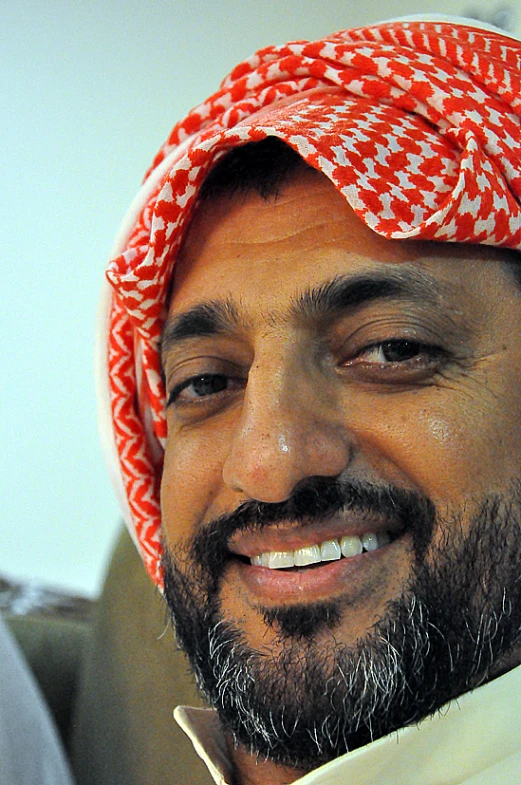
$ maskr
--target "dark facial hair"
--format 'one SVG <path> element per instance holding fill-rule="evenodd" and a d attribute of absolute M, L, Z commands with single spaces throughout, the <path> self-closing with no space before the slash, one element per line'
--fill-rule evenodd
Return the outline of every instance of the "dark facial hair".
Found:
<path fill-rule="evenodd" d="M 489 679 L 518 640 L 521 627 L 521 584 L 518 577 L 521 560 L 521 506 L 518 492 L 484 500 L 469 525 L 462 526 L 462 515 L 441 521 L 429 500 L 408 491 L 319 479 L 304 484 L 287 503 L 272 505 L 248 501 L 232 514 L 210 523 L 189 542 L 164 557 L 165 597 L 170 608 L 179 642 L 189 657 L 200 686 L 218 712 L 226 730 L 252 753 L 293 768 L 308 770 L 407 724 L 417 723 L 450 700 Z M 226 544 L 235 531 L 256 529 L 288 519 L 299 522 L 323 521 L 341 509 L 356 510 L 357 514 L 379 515 L 412 534 L 414 563 L 411 579 L 400 597 L 388 604 L 382 617 L 353 648 L 335 640 L 335 630 L 344 610 L 342 599 L 308 605 L 286 606 L 265 611 L 263 621 L 278 631 L 277 654 L 252 650 L 241 631 L 221 616 L 219 588 L 231 557 Z M 434 532 L 439 533 L 435 548 L 432 544 Z"/>

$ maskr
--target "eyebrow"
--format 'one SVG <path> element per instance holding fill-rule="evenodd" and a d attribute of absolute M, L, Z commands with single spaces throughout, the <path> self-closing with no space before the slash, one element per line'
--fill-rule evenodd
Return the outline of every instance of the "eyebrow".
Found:
<path fill-rule="evenodd" d="M 420 270 L 409 268 L 403 269 L 376 270 L 368 274 L 338 276 L 320 286 L 310 288 L 301 293 L 291 307 L 291 314 L 295 319 L 316 320 L 326 321 L 358 307 L 380 299 L 402 299 L 414 302 L 425 302 L 431 305 L 438 305 L 446 288 L 437 280 Z"/>
<path fill-rule="evenodd" d="M 229 333 L 238 328 L 241 324 L 237 308 L 230 298 L 223 300 L 213 300 L 201 303 L 180 314 L 168 319 L 164 326 L 160 342 L 160 353 L 166 352 L 174 345 L 193 338 Z"/>
<path fill-rule="evenodd" d="M 401 299 L 438 306 L 446 288 L 440 282 L 421 270 L 408 268 L 381 270 L 355 275 L 338 276 L 318 286 L 309 288 L 298 294 L 290 307 L 289 315 L 295 322 L 304 321 L 327 322 L 358 307 L 380 299 Z M 233 301 L 228 299 L 211 300 L 196 305 L 188 310 L 168 319 L 164 327 L 160 344 L 161 354 L 168 352 L 173 346 L 194 338 L 229 334 L 246 325 Z"/>

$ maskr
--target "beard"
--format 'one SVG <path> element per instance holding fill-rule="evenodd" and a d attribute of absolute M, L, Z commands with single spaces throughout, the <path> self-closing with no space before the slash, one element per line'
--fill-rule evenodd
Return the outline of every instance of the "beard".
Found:
<path fill-rule="evenodd" d="M 177 547 L 175 556 L 166 549 L 163 561 L 165 595 L 180 644 L 188 656 L 201 690 L 219 715 L 225 731 L 253 754 L 296 769 L 310 770 L 401 727 L 418 722 L 452 699 L 497 675 L 520 636 L 521 624 L 521 499 L 518 491 L 482 500 L 471 520 L 463 523 L 463 513 L 443 519 L 428 499 L 409 491 L 319 478 L 299 487 L 291 499 L 278 505 L 247 501 L 234 512 L 208 524 L 188 542 Z M 335 638 L 335 630 L 349 608 L 343 598 L 309 604 L 259 608 L 260 622 L 276 631 L 276 651 L 252 649 L 239 626 L 223 617 L 219 590 L 231 557 L 227 544 L 231 535 L 240 530 L 255 530 L 287 520 L 305 523 L 322 521 L 342 510 L 383 517 L 411 534 L 413 559 L 410 578 L 400 595 L 387 604 L 380 619 L 352 647 Z"/>

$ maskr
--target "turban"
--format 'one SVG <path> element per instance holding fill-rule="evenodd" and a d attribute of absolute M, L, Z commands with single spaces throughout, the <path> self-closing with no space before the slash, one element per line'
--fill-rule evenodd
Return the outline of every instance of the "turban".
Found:
<path fill-rule="evenodd" d="M 521 43 L 496 31 L 454 23 L 426 21 L 396 21 L 340 32 L 315 42 L 298 41 L 262 49 L 233 69 L 215 93 L 177 124 L 158 153 L 125 220 L 105 276 L 108 281 L 99 322 L 98 359 L 102 439 L 126 521 L 152 579 L 161 585 L 161 522 L 159 488 L 166 431 L 164 387 L 160 368 L 159 343 L 167 311 L 168 288 L 177 254 L 197 202 L 198 190 L 210 169 L 230 148 L 275 135 L 296 150 L 306 162 L 326 175 L 363 222 L 375 232 L 387 238 L 486 244 L 521 249 Z"/>

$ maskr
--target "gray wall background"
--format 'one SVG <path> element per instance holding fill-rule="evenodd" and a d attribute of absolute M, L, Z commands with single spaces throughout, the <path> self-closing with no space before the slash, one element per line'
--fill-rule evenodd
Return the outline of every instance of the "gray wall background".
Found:
<path fill-rule="evenodd" d="M 1 454 L 0 576 L 39 581 L 95 596 L 120 519 L 98 445 L 92 365 L 94 324 L 99 285 L 115 231 L 151 159 L 176 120 L 213 91 L 226 72 L 259 47 L 296 38 L 314 38 L 340 28 L 359 25 L 409 13 L 432 12 L 481 15 L 485 19 L 502 22 L 521 33 L 519 2 L 497 3 L 486 0 L 388 0 L 353 2 L 342 0 L 60 0 L 2 0 L 0 20 L 0 100 L 3 104 L 0 138 L 0 251 L 2 278 L 1 330 L 2 425 Z"/>

